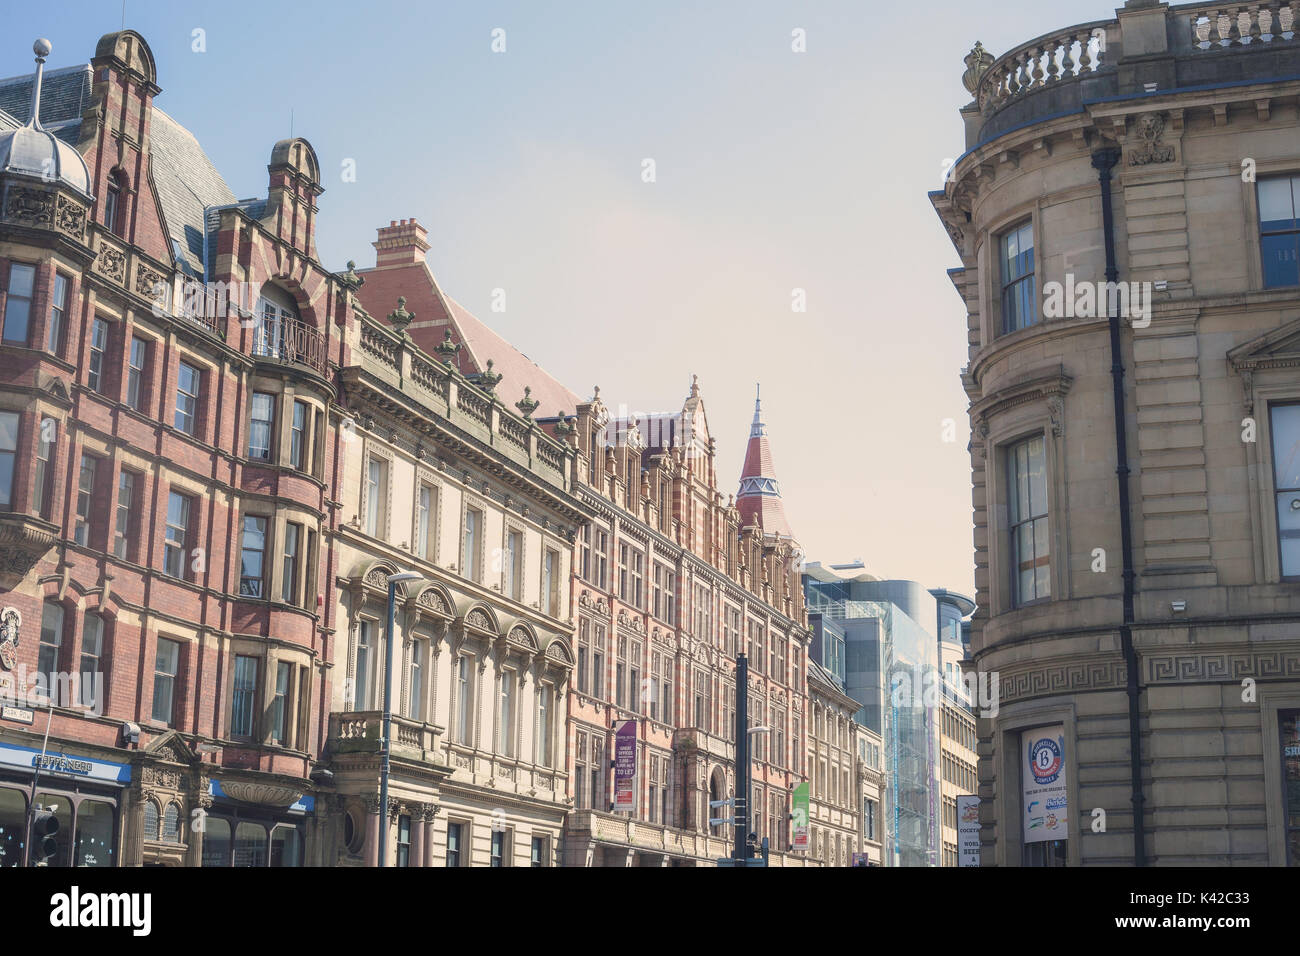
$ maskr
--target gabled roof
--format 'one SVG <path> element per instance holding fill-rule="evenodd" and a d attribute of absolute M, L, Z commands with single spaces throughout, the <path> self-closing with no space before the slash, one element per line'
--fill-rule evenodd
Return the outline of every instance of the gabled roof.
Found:
<path fill-rule="evenodd" d="M 376 319 L 382 320 L 397 307 L 398 296 L 407 299 L 405 308 L 416 316 L 407 330 L 413 341 L 426 352 L 435 356 L 434 347 L 442 342 L 448 328 L 452 333 L 452 341 L 463 345 L 457 358 L 458 369 L 468 376 L 485 371 L 489 360 L 493 361 L 493 371 L 503 376 L 494 391 L 510 410 L 524 395 L 525 386 L 531 389 L 530 397 L 540 402 L 535 418 L 553 417 L 562 411 L 571 416 L 583 400 L 453 299 L 442 292 L 426 262 L 419 261 L 356 271 L 366 280 L 357 293 L 364 308 Z"/>

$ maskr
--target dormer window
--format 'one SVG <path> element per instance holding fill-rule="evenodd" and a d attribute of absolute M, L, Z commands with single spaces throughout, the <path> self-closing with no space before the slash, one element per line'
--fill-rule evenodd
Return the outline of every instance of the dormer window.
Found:
<path fill-rule="evenodd" d="M 120 171 L 114 170 L 109 174 L 104 207 L 104 225 L 116 235 L 121 236 L 123 232 L 121 209 L 121 199 L 123 187 L 123 178 Z"/>

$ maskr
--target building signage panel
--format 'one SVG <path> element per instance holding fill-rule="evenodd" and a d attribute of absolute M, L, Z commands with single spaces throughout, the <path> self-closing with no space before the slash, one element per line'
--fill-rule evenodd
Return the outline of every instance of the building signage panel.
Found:
<path fill-rule="evenodd" d="M 792 845 L 794 851 L 807 851 L 809 847 L 809 823 L 810 785 L 807 781 L 795 787 L 792 793 L 792 826 L 793 838 Z"/>
<path fill-rule="evenodd" d="M 956 797 L 957 806 L 959 865 L 963 867 L 978 867 L 980 863 L 980 846 L 979 797 L 972 795 L 960 795 Z"/>
<path fill-rule="evenodd" d="M 622 812 L 635 813 L 637 799 L 637 721 L 633 719 L 615 722 L 614 729 L 614 812 Z"/>
<path fill-rule="evenodd" d="M 43 757 L 40 751 L 30 748 L 0 743 L 0 764 L 34 770 L 39 765 L 42 775 L 53 774 L 117 783 L 126 783 L 131 781 L 131 769 L 129 765 L 97 760 L 55 752 L 46 752 Z"/>
<path fill-rule="evenodd" d="M 1022 806 L 1023 838 L 1025 843 L 1068 839 L 1068 803 L 1065 758 L 1064 725 L 1054 725 L 1025 732 L 1022 736 Z"/>

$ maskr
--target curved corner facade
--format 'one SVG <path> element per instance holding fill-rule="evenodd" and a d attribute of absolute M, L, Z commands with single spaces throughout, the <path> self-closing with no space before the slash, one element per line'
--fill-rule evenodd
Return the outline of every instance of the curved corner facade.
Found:
<path fill-rule="evenodd" d="M 949 275 L 966 305 L 969 363 L 962 375 L 969 399 L 977 601 L 970 652 L 986 684 L 996 674 L 999 693 L 978 719 L 982 863 L 987 865 L 1287 865 L 1300 858 L 1286 809 L 1300 785 L 1296 729 L 1300 700 L 1300 230 L 1300 38 L 1296 5 L 1168 4 L 1129 0 L 1113 20 L 1063 29 L 994 58 L 977 46 L 967 60 L 966 149 L 943 190 L 930 196 L 962 261 Z M 1031 755 L 1040 743 L 1055 813 L 1034 806 Z"/>

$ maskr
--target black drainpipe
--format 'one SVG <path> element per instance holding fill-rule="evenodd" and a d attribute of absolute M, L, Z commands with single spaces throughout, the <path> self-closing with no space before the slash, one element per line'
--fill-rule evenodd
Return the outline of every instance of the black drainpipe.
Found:
<path fill-rule="evenodd" d="M 1116 468 L 1121 530 L 1123 593 L 1123 621 L 1120 628 L 1121 644 L 1126 667 L 1129 716 L 1131 795 L 1133 812 L 1134 861 L 1137 868 L 1146 866 L 1144 814 L 1144 799 L 1141 776 L 1140 703 L 1137 658 L 1133 642 L 1132 626 L 1135 622 L 1135 590 L 1126 431 L 1126 411 L 1118 297 L 1112 294 L 1108 299 L 1108 308 L 1117 464 Z M 1092 164 L 1098 170 L 1102 201 L 1107 283 L 1117 283 L 1119 278 L 1116 262 L 1111 186 L 1112 169 L 1120 161 L 1120 149 L 1108 148 L 1092 153 Z"/>

